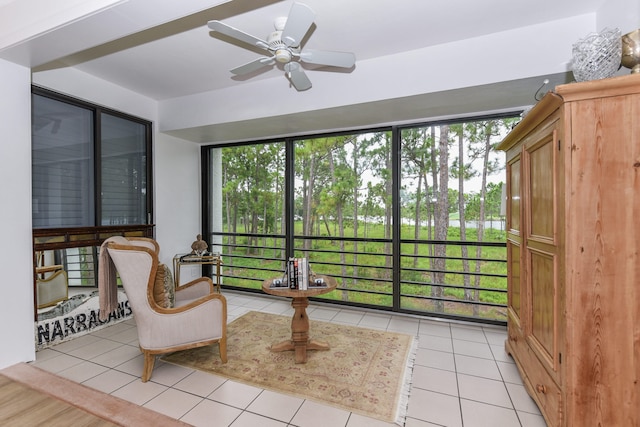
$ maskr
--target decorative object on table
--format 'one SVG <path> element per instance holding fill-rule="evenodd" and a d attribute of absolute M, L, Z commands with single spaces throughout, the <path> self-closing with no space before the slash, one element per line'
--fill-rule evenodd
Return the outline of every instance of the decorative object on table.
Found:
<path fill-rule="evenodd" d="M 201 256 L 207 253 L 208 245 L 202 238 L 202 234 L 198 234 L 197 237 L 196 241 L 193 242 L 191 246 L 192 252 L 194 254 L 200 255 Z"/>
<path fill-rule="evenodd" d="M 270 344 L 291 337 L 291 318 L 287 316 L 255 312 L 249 312 L 228 323 L 228 364 L 221 364 L 216 346 L 210 346 L 186 350 L 163 356 L 163 361 L 215 374 L 246 384 L 310 400 L 391 423 L 404 424 L 417 344 L 417 339 L 413 335 L 364 328 L 352 325 L 338 324 L 312 320 L 310 326 L 317 338 L 331 343 L 330 351 L 314 352 L 304 366 L 294 363 L 294 352 L 270 352 Z"/>
<path fill-rule="evenodd" d="M 637 29 L 622 36 L 622 53 L 621 64 L 626 68 L 631 69 L 631 73 L 640 73 L 640 29 Z"/>
<path fill-rule="evenodd" d="M 288 284 L 287 281 L 279 278 L 273 279 L 270 286 L 272 288 L 288 288 Z"/>
<path fill-rule="evenodd" d="M 585 81 L 596 80 L 611 77 L 620 67 L 622 52 L 622 47 L 621 34 L 619 29 L 606 29 L 599 33 L 593 33 L 580 40 L 573 45 L 573 52 L 572 65 L 574 77 L 578 82 Z"/>
<path fill-rule="evenodd" d="M 287 262 L 287 266 L 283 275 L 282 279 L 277 278 L 272 281 L 270 287 L 273 288 L 288 288 L 296 290 L 305 290 L 316 287 L 327 287 L 327 285 L 323 279 L 315 274 L 311 268 L 307 258 L 297 258 L 291 257 Z"/>

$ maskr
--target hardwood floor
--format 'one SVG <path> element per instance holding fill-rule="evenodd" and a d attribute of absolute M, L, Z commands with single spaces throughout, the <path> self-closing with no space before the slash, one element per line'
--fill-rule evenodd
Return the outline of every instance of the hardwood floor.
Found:
<path fill-rule="evenodd" d="M 0 375 L 0 425 L 15 426 L 21 425 L 28 426 L 46 425 L 51 426 L 57 425 L 63 426 L 89 426 L 102 427 L 117 426 L 115 424 L 60 400 L 19 383 L 3 375 Z"/>
<path fill-rule="evenodd" d="M 0 425 L 10 427 L 37 426 L 58 427 L 97 427 L 128 426 L 135 427 L 144 425 L 165 426 L 187 426 L 187 424 L 121 399 L 90 388 L 24 363 L 20 363 L 0 370 Z"/>

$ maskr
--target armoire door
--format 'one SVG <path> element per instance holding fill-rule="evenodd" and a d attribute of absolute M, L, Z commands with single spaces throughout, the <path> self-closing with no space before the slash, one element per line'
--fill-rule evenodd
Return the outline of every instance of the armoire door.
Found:
<path fill-rule="evenodd" d="M 529 311 L 525 334 L 530 345 L 550 374 L 558 380 L 558 325 L 559 319 L 558 296 L 559 267 L 560 259 L 557 230 L 558 204 L 558 181 L 559 177 L 557 159 L 557 130 L 553 126 L 532 136 L 525 145 L 523 153 L 524 165 L 523 182 L 524 196 L 523 205 L 525 226 L 524 231 L 524 261 L 526 265 L 526 285 Z"/>
<path fill-rule="evenodd" d="M 508 187 L 507 214 L 507 243 L 508 277 L 509 289 L 508 296 L 509 318 L 511 325 L 522 329 L 521 321 L 522 315 L 522 280 L 521 261 L 522 231 L 521 211 L 522 207 L 521 202 L 521 179 L 522 167 L 521 156 L 519 155 L 511 160 L 507 166 L 507 170 L 508 178 L 507 183 Z"/>

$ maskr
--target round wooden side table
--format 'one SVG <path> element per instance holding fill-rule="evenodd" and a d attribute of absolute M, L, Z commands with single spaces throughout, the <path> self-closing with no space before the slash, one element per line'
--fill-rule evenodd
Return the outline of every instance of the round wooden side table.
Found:
<path fill-rule="evenodd" d="M 267 294 L 292 298 L 291 304 L 295 311 L 292 319 L 291 326 L 292 333 L 291 339 L 275 344 L 271 345 L 271 351 L 275 352 L 288 351 L 295 351 L 295 364 L 306 363 L 307 359 L 307 350 L 327 350 L 330 348 L 328 343 L 321 341 L 313 340 L 309 338 L 309 320 L 306 312 L 306 308 L 309 304 L 308 298 L 314 296 L 328 293 L 332 291 L 336 288 L 337 284 L 336 280 L 330 276 L 318 275 L 317 278 L 322 278 L 327 286 L 321 287 L 314 287 L 304 290 L 291 289 L 287 287 L 271 287 L 273 279 L 265 280 L 262 285 L 262 290 Z"/>

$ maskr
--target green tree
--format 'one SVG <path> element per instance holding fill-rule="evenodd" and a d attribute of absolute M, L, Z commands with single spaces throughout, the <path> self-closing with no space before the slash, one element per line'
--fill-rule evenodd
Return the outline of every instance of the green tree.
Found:
<path fill-rule="evenodd" d="M 428 137 L 427 128 L 414 128 L 402 131 L 402 175 L 404 179 L 417 179 L 417 184 L 415 188 L 413 209 L 412 210 L 413 215 L 408 215 L 408 218 L 412 218 L 414 225 L 414 233 L 413 237 L 417 242 L 421 237 L 421 225 L 423 220 L 422 213 L 423 200 L 426 194 L 426 205 L 429 206 L 429 193 L 427 175 L 432 166 L 429 154 L 433 146 L 433 139 Z M 418 256 L 420 245 L 416 242 L 413 246 L 413 268 L 417 267 L 418 261 Z M 412 194 L 407 191 L 402 194 Z M 423 192 L 423 182 L 425 187 Z"/>
<path fill-rule="evenodd" d="M 447 241 L 449 221 L 449 190 L 448 186 L 449 174 L 449 161 L 450 129 L 448 125 L 441 125 L 439 128 L 439 136 L 437 140 L 437 145 L 438 149 L 437 156 L 437 168 L 433 172 L 434 178 L 437 176 L 438 180 L 434 179 L 435 198 L 434 230 L 435 240 L 442 241 Z M 434 246 L 434 258 L 432 258 L 434 283 L 441 284 L 445 284 L 446 256 L 447 245 L 436 243 Z M 440 299 L 444 297 L 444 288 L 441 286 L 432 286 L 432 294 L 435 298 L 435 310 L 438 312 L 444 312 L 444 302 Z"/>
<path fill-rule="evenodd" d="M 482 159 L 481 182 L 481 188 L 478 201 L 479 202 L 478 211 L 477 236 L 478 241 L 484 241 L 484 234 L 486 215 L 487 183 L 487 176 L 503 169 L 503 167 L 498 160 L 490 161 L 490 155 L 499 141 L 502 139 L 502 135 L 506 134 L 508 122 L 504 120 L 487 120 L 475 122 L 473 127 L 468 127 L 468 137 L 470 142 L 469 151 L 471 157 L 477 159 Z M 481 276 L 477 275 L 474 278 L 474 282 L 473 301 L 479 301 L 479 291 Z M 476 246 L 476 258 L 480 259 L 482 254 L 482 246 Z M 475 268 L 475 272 L 479 274 L 481 266 L 480 262 L 476 262 Z M 478 315 L 479 308 L 478 305 L 474 305 L 474 315 Z"/>
<path fill-rule="evenodd" d="M 457 138 L 458 150 L 458 156 L 454 161 L 451 170 L 452 176 L 458 178 L 458 193 L 456 203 L 458 210 L 460 233 L 460 240 L 466 241 L 467 237 L 466 233 L 465 196 L 464 181 L 476 175 L 470 164 L 465 164 L 465 141 L 464 124 L 458 124 L 451 127 L 453 132 Z M 465 300 L 471 300 L 472 297 L 470 287 L 470 278 L 468 274 L 469 271 L 468 248 L 465 244 L 460 246 L 464 274 L 463 278 L 464 294 Z"/>

